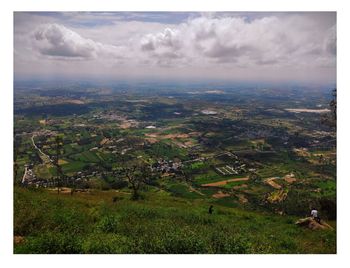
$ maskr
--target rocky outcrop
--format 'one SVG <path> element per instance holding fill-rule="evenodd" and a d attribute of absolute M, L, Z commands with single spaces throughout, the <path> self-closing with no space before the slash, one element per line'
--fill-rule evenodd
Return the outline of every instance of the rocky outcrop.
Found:
<path fill-rule="evenodd" d="M 318 229 L 324 230 L 328 229 L 329 230 L 333 230 L 333 227 L 327 224 L 325 221 L 321 220 L 321 222 L 319 223 L 311 217 L 306 217 L 308 218 L 299 219 L 295 224 L 300 226 L 308 228 L 312 230 L 320 230 Z"/>

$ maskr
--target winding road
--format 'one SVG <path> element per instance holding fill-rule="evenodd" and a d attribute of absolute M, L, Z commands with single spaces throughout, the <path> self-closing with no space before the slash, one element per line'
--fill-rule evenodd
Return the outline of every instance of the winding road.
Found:
<path fill-rule="evenodd" d="M 51 163 L 52 161 L 48 155 L 43 152 L 42 151 L 40 148 L 39 149 L 35 143 L 34 139 L 35 135 L 33 135 L 31 139 L 32 141 L 32 143 L 35 148 L 36 149 L 38 150 L 41 156 L 42 161 L 45 163 Z"/>

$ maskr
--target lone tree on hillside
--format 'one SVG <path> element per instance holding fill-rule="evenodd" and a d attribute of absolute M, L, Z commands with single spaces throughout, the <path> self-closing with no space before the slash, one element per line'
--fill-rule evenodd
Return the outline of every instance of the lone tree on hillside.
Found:
<path fill-rule="evenodd" d="M 57 192 L 59 195 L 61 185 L 61 181 L 63 178 L 63 173 L 62 168 L 59 163 L 59 160 L 62 153 L 62 144 L 63 146 L 62 139 L 58 136 L 56 136 L 55 141 L 55 154 L 53 158 L 53 164 L 56 168 L 57 186 Z"/>
<path fill-rule="evenodd" d="M 141 196 L 139 192 L 143 185 L 146 184 L 150 184 L 154 179 L 158 178 L 158 173 L 154 170 L 147 164 L 142 162 L 133 162 L 131 163 L 125 163 L 124 166 L 117 171 L 117 176 L 118 176 L 123 179 L 126 179 L 130 185 L 132 190 L 132 195 L 131 199 L 136 200 L 140 199 Z"/>

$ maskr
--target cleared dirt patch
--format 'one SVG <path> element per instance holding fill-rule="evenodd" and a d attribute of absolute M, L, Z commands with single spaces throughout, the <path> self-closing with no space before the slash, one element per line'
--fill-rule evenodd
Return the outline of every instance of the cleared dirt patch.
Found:
<path fill-rule="evenodd" d="M 72 99 L 68 99 L 70 100 L 66 100 L 65 103 L 80 104 L 84 104 L 85 102 L 80 100 Z"/>
<path fill-rule="evenodd" d="M 242 194 L 238 194 L 237 197 L 239 198 L 239 202 L 243 204 L 248 202 L 248 199 Z"/>
<path fill-rule="evenodd" d="M 265 183 L 276 189 L 280 189 L 283 187 L 274 181 L 276 178 L 274 177 L 271 178 L 269 178 L 264 181 Z"/>
<path fill-rule="evenodd" d="M 59 166 L 60 165 L 67 164 L 68 162 L 66 160 L 60 159 L 58 161 Z"/>
<path fill-rule="evenodd" d="M 191 137 L 187 134 L 182 133 L 170 134 L 166 134 L 166 135 L 159 133 L 146 133 L 145 136 L 152 138 L 170 139 L 174 140 L 175 139 L 185 139 Z"/>
<path fill-rule="evenodd" d="M 118 126 L 122 129 L 126 129 L 131 128 L 132 124 L 129 122 L 125 122 L 119 125 L 121 126 Z"/>
<path fill-rule="evenodd" d="M 293 152 L 299 156 L 306 157 L 310 157 L 311 155 L 308 151 L 308 150 L 304 148 L 300 148 L 300 149 L 295 148 L 294 150 L 293 148 Z"/>
<path fill-rule="evenodd" d="M 293 173 L 292 173 L 290 174 L 289 174 L 285 176 L 284 175 L 284 180 L 289 183 L 292 183 L 296 181 L 296 178 L 295 178 Z"/>
<path fill-rule="evenodd" d="M 248 181 L 250 179 L 248 178 L 233 178 L 235 179 L 230 179 L 217 182 L 205 184 L 203 184 L 200 186 L 207 187 L 214 187 L 221 186 L 225 185 L 230 182 L 244 181 Z"/>
<path fill-rule="evenodd" d="M 169 134 L 162 136 L 163 138 L 170 139 L 185 138 L 189 138 L 189 135 L 187 134 L 182 134 L 178 133 L 180 134 Z"/>
<path fill-rule="evenodd" d="M 24 237 L 22 236 L 14 236 L 14 244 L 20 244 L 24 242 Z"/>
<path fill-rule="evenodd" d="M 72 188 L 66 187 L 60 187 L 60 194 L 71 194 L 72 190 Z M 87 189 L 74 189 L 74 193 L 89 193 L 91 192 Z M 55 188 L 49 188 L 48 190 L 53 192 L 57 192 L 57 187 Z"/>
<path fill-rule="evenodd" d="M 241 184 L 243 185 L 238 185 L 233 187 L 234 190 L 238 190 L 243 189 L 248 187 L 248 185 L 246 184 Z"/>
<path fill-rule="evenodd" d="M 65 187 L 60 187 L 60 188 L 59 192 L 64 194 L 69 193 L 71 193 L 71 188 Z M 57 192 L 57 187 L 55 188 L 50 188 L 47 190 Z"/>
<path fill-rule="evenodd" d="M 137 127 L 138 126 L 138 122 L 134 120 L 124 120 L 124 122 L 123 120 L 119 126 L 122 129 L 128 129 L 133 127 Z"/>
<path fill-rule="evenodd" d="M 156 143 L 159 141 L 157 139 L 153 138 L 145 138 L 145 140 L 152 144 Z"/>
<path fill-rule="evenodd" d="M 102 145 L 107 144 L 110 140 L 107 138 L 103 138 L 100 143 L 100 145 Z"/>
<path fill-rule="evenodd" d="M 217 199 L 221 198 L 228 197 L 231 195 L 229 194 L 221 192 L 223 191 L 219 191 L 211 196 L 214 198 L 218 198 Z"/>

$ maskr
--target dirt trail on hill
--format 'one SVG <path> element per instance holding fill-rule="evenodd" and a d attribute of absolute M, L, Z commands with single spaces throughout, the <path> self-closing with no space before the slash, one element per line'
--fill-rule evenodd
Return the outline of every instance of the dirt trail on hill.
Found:
<path fill-rule="evenodd" d="M 276 178 L 274 177 L 271 178 L 269 178 L 264 181 L 265 183 L 276 189 L 280 189 L 283 187 L 274 181 Z"/>
<path fill-rule="evenodd" d="M 249 178 L 233 178 L 235 179 L 230 179 L 217 182 L 205 184 L 203 184 L 200 186 L 207 187 L 215 187 L 225 185 L 230 182 L 245 181 L 249 180 Z"/>

